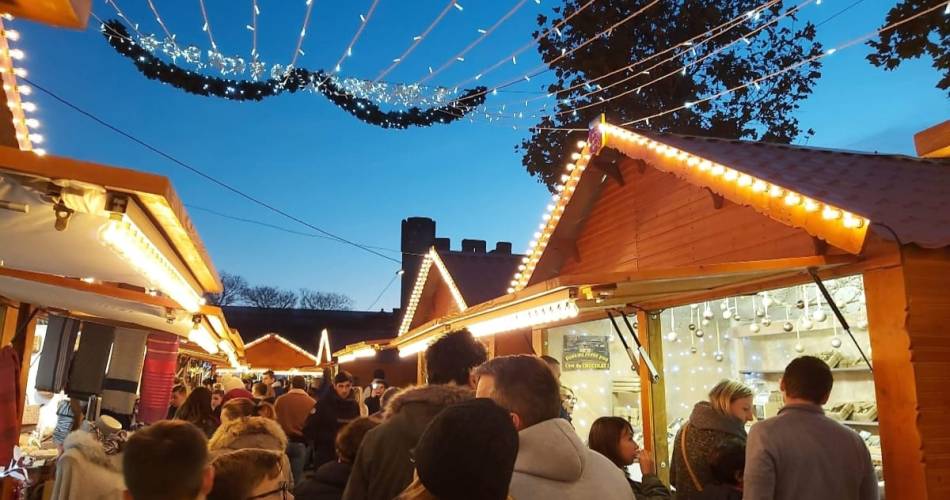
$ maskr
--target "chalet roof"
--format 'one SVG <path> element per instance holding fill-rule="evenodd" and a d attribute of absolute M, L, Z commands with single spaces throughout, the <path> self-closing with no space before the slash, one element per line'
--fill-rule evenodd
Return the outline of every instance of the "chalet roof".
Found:
<path fill-rule="evenodd" d="M 270 333 L 276 333 L 314 355 L 318 355 L 321 330 L 328 330 L 331 351 L 339 349 L 343 346 L 361 341 L 393 337 L 396 326 L 396 315 L 392 312 L 318 310 L 296 309 L 280 309 L 237 306 L 227 306 L 222 308 L 230 326 L 238 330 L 247 344 Z"/>
<path fill-rule="evenodd" d="M 474 305 L 496 297 L 504 293 L 523 256 L 509 254 L 439 251 L 439 255 L 455 283 L 466 304 Z"/>
<path fill-rule="evenodd" d="M 938 248 L 950 245 L 950 159 L 926 159 L 902 155 L 847 151 L 822 148 L 660 133 L 637 130 L 639 134 L 770 182 L 796 190 L 809 197 L 830 203 L 892 229 L 904 244 L 913 243 L 926 248 Z M 882 236 L 893 239 L 886 229 Z"/>

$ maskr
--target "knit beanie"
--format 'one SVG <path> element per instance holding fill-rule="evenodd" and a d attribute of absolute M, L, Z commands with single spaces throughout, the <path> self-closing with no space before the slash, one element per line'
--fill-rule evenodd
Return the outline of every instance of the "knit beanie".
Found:
<path fill-rule="evenodd" d="M 414 450 L 414 457 L 419 478 L 428 491 L 439 498 L 458 500 L 506 500 L 518 450 L 519 438 L 509 413 L 489 399 L 480 398 L 447 407 L 434 418 L 424 432 Z"/>

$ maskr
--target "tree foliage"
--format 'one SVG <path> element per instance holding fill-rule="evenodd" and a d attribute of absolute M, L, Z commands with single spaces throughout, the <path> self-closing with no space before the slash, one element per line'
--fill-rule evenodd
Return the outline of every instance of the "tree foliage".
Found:
<path fill-rule="evenodd" d="M 305 309 L 328 310 L 351 310 L 353 306 L 353 299 L 346 295 L 338 293 L 316 291 L 304 288 L 299 291 L 299 299 L 300 307 Z"/>
<path fill-rule="evenodd" d="M 943 9 L 938 9 L 881 34 L 879 39 L 867 42 L 876 51 L 866 57 L 874 65 L 889 70 L 894 70 L 905 60 L 929 56 L 935 69 L 943 74 L 936 86 L 950 93 L 950 24 Z M 885 25 L 899 21 L 938 4 L 945 4 L 946 0 L 904 0 L 892 8 L 886 16 Z"/>
<path fill-rule="evenodd" d="M 821 45 L 815 41 L 815 25 L 798 22 L 793 15 L 762 28 L 756 35 L 749 34 L 785 12 L 780 1 L 755 16 L 748 17 L 727 33 L 720 30 L 715 38 L 698 36 L 761 5 L 761 0 L 688 0 L 658 4 L 577 51 L 555 60 L 646 5 L 649 1 L 597 1 L 559 28 L 541 39 L 538 46 L 543 60 L 548 61 L 558 80 L 546 89 L 557 97 L 547 112 L 562 113 L 541 118 L 537 128 L 587 128 L 591 120 L 604 112 L 611 123 L 621 123 L 654 115 L 747 83 L 821 53 Z M 820 75 L 820 62 L 816 60 L 747 88 L 633 126 L 659 131 L 789 143 L 804 133 L 793 113 L 801 100 L 811 93 L 814 82 Z M 523 165 L 551 189 L 558 181 L 573 143 L 587 135 L 535 129 L 532 136 L 515 149 L 523 153 Z M 536 37 L 579 9 L 584 0 L 566 0 L 563 6 L 555 8 L 556 19 L 539 16 Z M 644 59 L 657 52 L 676 46 L 676 50 L 592 84 L 568 89 Z M 726 49 L 680 72 L 683 66 L 728 45 Z M 643 73 L 675 53 L 679 56 Z M 569 110 L 589 104 L 595 105 L 573 113 Z M 651 81 L 669 73 L 673 75 L 648 85 Z"/>
<path fill-rule="evenodd" d="M 235 305 L 241 301 L 244 292 L 248 287 L 248 283 L 242 276 L 226 272 L 221 272 L 222 292 L 208 295 L 207 299 L 210 303 L 219 307 Z"/>
<path fill-rule="evenodd" d="M 290 290 L 284 290 L 271 286 L 249 286 L 243 291 L 242 298 L 250 305 L 261 308 L 276 308 L 287 309 L 295 307 L 298 299 L 294 291 Z"/>

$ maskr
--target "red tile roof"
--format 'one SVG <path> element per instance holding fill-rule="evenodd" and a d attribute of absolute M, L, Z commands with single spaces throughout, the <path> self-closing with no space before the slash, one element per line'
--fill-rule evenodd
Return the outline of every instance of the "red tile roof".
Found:
<path fill-rule="evenodd" d="M 773 183 L 793 189 L 805 195 L 837 206 L 871 220 L 873 230 L 884 238 L 893 239 L 890 230 L 894 231 L 903 244 L 913 243 L 926 248 L 950 247 L 950 159 L 924 159 L 902 155 L 865 153 L 799 146 L 660 133 L 643 130 L 634 130 L 639 134 Z"/>

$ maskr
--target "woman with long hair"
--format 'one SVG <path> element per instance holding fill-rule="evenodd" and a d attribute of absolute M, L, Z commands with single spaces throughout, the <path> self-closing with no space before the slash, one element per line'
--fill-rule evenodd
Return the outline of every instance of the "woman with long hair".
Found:
<path fill-rule="evenodd" d="M 670 472 L 670 481 L 676 490 L 678 500 L 694 500 L 702 498 L 701 493 L 710 485 L 715 483 L 715 478 L 709 462 L 709 454 L 727 440 L 738 439 L 745 443 L 747 436 L 744 424 L 752 420 L 753 393 L 749 387 L 737 381 L 723 380 L 710 391 L 708 401 L 697 402 L 687 422 L 677 433 L 674 441 Z"/>
<path fill-rule="evenodd" d="M 188 396 L 182 405 L 176 412 L 175 419 L 189 422 L 193 424 L 203 431 L 207 437 L 211 437 L 218 426 L 219 422 L 213 415 L 212 402 L 212 394 L 206 387 L 196 387 Z"/>
<path fill-rule="evenodd" d="M 605 456 L 621 469 L 630 484 L 636 500 L 644 500 L 667 499 L 672 497 L 670 492 L 656 474 L 654 459 L 650 453 L 640 447 L 634 439 L 634 432 L 630 422 L 620 417 L 611 416 L 598 418 L 592 425 L 589 433 L 588 446 L 593 450 Z M 639 461 L 642 474 L 642 482 L 636 482 L 627 475 L 626 467 Z"/>

